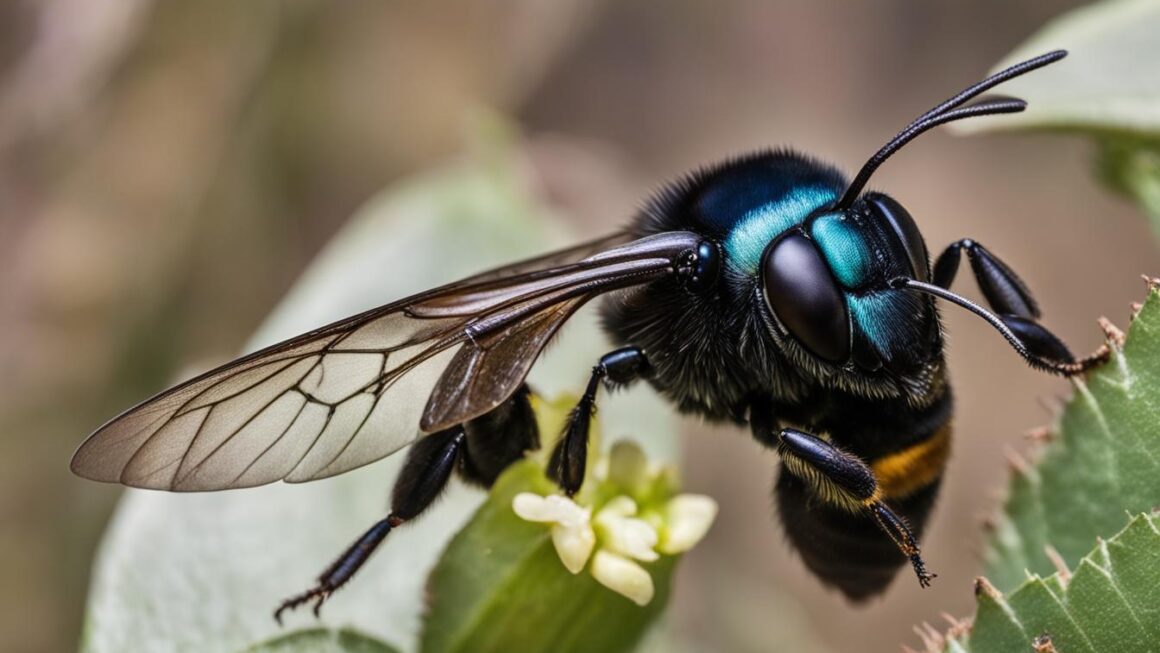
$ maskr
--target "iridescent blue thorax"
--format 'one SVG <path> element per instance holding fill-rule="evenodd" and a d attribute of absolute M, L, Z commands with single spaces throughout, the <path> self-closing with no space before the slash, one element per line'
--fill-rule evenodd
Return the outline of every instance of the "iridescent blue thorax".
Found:
<path fill-rule="evenodd" d="M 786 231 L 802 224 L 814 212 L 837 199 L 844 187 L 842 176 L 833 169 L 807 164 L 795 157 L 783 156 L 741 162 L 730 168 L 729 174 L 708 179 L 690 206 L 690 218 L 696 230 L 714 237 L 722 244 L 727 265 L 739 272 L 751 275 L 756 273 L 763 251 L 770 242 Z"/>

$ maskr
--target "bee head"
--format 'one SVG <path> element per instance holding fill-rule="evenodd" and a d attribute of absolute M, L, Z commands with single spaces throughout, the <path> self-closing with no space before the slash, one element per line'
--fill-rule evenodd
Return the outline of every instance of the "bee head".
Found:
<path fill-rule="evenodd" d="M 774 335 L 783 341 L 788 335 L 810 355 L 833 366 L 870 372 L 885 367 L 901 373 L 923 362 L 932 342 L 930 301 L 889 287 L 889 280 L 901 275 L 926 281 L 929 276 L 929 261 L 924 241 L 912 217 L 900 203 L 884 193 L 867 193 L 847 209 L 822 208 L 797 228 L 785 232 L 766 246 L 759 268 L 759 281 L 765 304 L 774 320 Z"/>
<path fill-rule="evenodd" d="M 1019 63 L 967 88 L 916 118 L 868 159 L 837 200 L 817 209 L 802 225 L 779 234 L 762 252 L 759 270 L 761 287 L 767 307 L 776 319 L 775 336 L 787 333 L 814 358 L 848 369 L 876 370 L 884 366 L 896 372 L 907 372 L 924 360 L 923 343 L 932 345 L 939 339 L 930 301 L 892 290 L 886 283 L 898 275 L 925 282 L 929 276 L 928 254 L 915 222 L 901 204 L 883 193 L 862 191 L 877 168 L 914 138 L 937 126 L 966 118 L 1023 111 L 1027 103 L 1016 98 L 998 97 L 970 101 L 1003 82 L 1064 58 L 1066 51 L 1059 50 Z"/>

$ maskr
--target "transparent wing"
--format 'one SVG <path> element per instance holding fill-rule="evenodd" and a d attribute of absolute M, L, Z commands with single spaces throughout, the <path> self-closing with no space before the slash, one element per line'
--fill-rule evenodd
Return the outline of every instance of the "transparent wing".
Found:
<path fill-rule="evenodd" d="M 301 482 L 338 474 L 389 455 L 423 435 L 467 421 L 499 405 L 515 391 L 552 335 L 583 303 L 604 292 L 652 281 L 674 273 L 696 247 L 700 237 L 679 231 L 631 241 L 619 234 L 551 255 L 502 268 L 374 309 L 253 353 L 164 392 L 111 420 L 90 436 L 73 456 L 72 471 L 85 478 L 182 492 L 255 486 L 279 480 Z"/>
<path fill-rule="evenodd" d="M 546 270 L 573 263 L 629 242 L 633 239 L 629 231 L 620 231 L 570 247 L 495 268 L 468 277 L 451 285 L 460 286 L 496 280 L 535 270 Z"/>

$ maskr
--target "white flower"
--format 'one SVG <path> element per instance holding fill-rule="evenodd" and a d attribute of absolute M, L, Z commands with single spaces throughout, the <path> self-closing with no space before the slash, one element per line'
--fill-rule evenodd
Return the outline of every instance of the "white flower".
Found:
<path fill-rule="evenodd" d="M 531 493 L 520 493 L 513 498 L 513 509 L 518 516 L 528 521 L 550 523 L 552 541 L 563 564 L 573 574 L 579 573 L 584 567 L 592 553 L 596 543 L 596 537 L 590 522 L 591 509 L 582 508 L 570 499 L 559 495 L 552 495 L 545 497 Z"/>
<path fill-rule="evenodd" d="M 591 559 L 590 574 L 601 584 L 642 606 L 650 602 L 656 592 L 649 570 L 639 564 L 657 561 L 661 555 L 677 555 L 688 550 L 704 537 L 718 511 L 717 503 L 709 497 L 689 494 L 673 496 L 675 479 L 671 468 L 652 468 L 639 447 L 631 443 L 617 443 L 610 456 L 598 461 L 605 468 L 594 481 L 601 484 L 597 492 L 583 496 L 613 496 L 593 516 L 592 508 L 579 505 L 569 498 L 560 495 L 542 496 L 530 492 L 515 495 L 512 505 L 516 514 L 525 520 L 550 524 L 552 542 L 564 566 L 573 574 L 579 574 Z M 633 496 L 644 502 L 643 508 Z"/>
<path fill-rule="evenodd" d="M 669 500 L 664 509 L 664 523 L 666 528 L 662 529 L 662 537 L 657 549 L 666 555 L 675 555 L 689 550 L 703 538 L 717 515 L 718 506 L 715 500 L 705 495 L 681 494 Z"/>
<path fill-rule="evenodd" d="M 656 529 L 646 521 L 636 518 L 637 504 L 631 498 L 622 495 L 611 500 L 592 518 L 590 509 L 581 507 L 569 498 L 557 495 L 544 497 L 531 493 L 522 493 L 513 498 L 513 510 L 524 520 L 551 524 L 551 535 L 554 546 L 564 566 L 573 574 L 579 573 L 592 557 L 591 573 L 598 582 L 641 605 L 648 604 L 654 593 L 652 577 L 636 560 L 650 562 L 660 558 L 654 548 L 660 540 Z M 598 540 L 602 546 L 592 555 Z"/>
<path fill-rule="evenodd" d="M 593 521 L 599 533 L 602 548 L 623 556 L 649 562 L 657 560 L 660 556 L 654 549 L 658 542 L 658 534 L 654 527 L 645 521 L 633 517 L 637 512 L 637 505 L 631 498 L 622 495 L 611 500 L 599 512 Z"/>
<path fill-rule="evenodd" d="M 647 605 L 653 597 L 655 592 L 653 581 L 649 573 L 637 563 L 622 556 L 600 549 L 593 558 L 591 573 L 597 581 L 641 606 Z"/>

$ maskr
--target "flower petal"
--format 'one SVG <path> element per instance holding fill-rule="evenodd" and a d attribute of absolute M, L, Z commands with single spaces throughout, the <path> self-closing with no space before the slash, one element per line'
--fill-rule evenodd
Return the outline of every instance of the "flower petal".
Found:
<path fill-rule="evenodd" d="M 546 502 L 545 497 L 532 493 L 525 492 L 517 494 L 513 499 L 512 504 L 514 512 L 521 518 L 527 521 L 542 522 L 547 522 L 554 521 L 554 515 L 551 514 Z"/>
<path fill-rule="evenodd" d="M 592 528 L 587 524 L 577 527 L 568 527 L 557 523 L 551 530 L 551 535 L 553 543 L 563 565 L 573 574 L 578 574 L 584 567 L 592 553 L 596 543 L 596 537 Z"/>
<path fill-rule="evenodd" d="M 575 528 L 589 523 L 591 511 L 579 506 L 570 499 L 557 495 L 552 495 L 545 497 L 532 493 L 525 492 L 517 495 L 513 498 L 512 506 L 515 513 L 524 520 L 538 522 L 558 523 L 567 527 Z"/>
<path fill-rule="evenodd" d="M 708 531 L 718 512 L 718 504 L 710 497 L 702 495 L 682 494 L 671 499 L 665 506 L 665 519 L 666 527 L 663 531 L 657 550 L 667 555 L 673 555 L 685 552 L 697 544 Z"/>
<path fill-rule="evenodd" d="M 597 517 L 598 519 L 602 516 L 625 517 L 630 517 L 636 515 L 638 510 L 636 502 L 630 497 L 625 495 L 619 495 L 607 502 L 598 513 Z"/>
<path fill-rule="evenodd" d="M 592 576 L 604 586 L 628 598 L 640 606 L 647 605 L 653 598 L 655 591 L 653 581 L 649 573 L 634 561 L 604 550 L 598 550 L 594 556 L 591 568 Z"/>
<path fill-rule="evenodd" d="M 602 512 L 596 517 L 595 524 L 599 530 L 602 547 L 614 553 L 644 561 L 654 561 L 660 557 L 654 549 L 659 539 L 657 532 L 652 525 L 640 519 L 612 515 Z"/>

